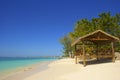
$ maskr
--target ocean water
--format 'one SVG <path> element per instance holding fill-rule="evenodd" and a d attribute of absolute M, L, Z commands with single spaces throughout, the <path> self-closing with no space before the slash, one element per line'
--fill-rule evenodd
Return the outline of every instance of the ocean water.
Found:
<path fill-rule="evenodd" d="M 0 60 L 0 73 L 4 73 L 2 72 L 13 70 L 18 68 L 27 66 L 39 63 L 47 61 L 52 61 L 57 59 L 55 58 L 7 58 L 3 57 L 5 58 L 1 57 Z"/>

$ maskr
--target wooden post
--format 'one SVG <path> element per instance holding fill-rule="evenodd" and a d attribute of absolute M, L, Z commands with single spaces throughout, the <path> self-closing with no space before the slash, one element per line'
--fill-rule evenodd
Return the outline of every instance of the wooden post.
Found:
<path fill-rule="evenodd" d="M 77 45 L 75 43 L 75 53 L 76 51 L 75 56 L 75 62 L 77 65 L 77 47 L 76 49 Z"/>
<path fill-rule="evenodd" d="M 111 42 L 112 52 L 112 61 L 115 62 L 115 57 L 114 48 L 114 44 L 115 43 Z"/>
<path fill-rule="evenodd" d="M 75 62 L 77 65 L 77 56 L 75 56 Z"/>
<path fill-rule="evenodd" d="M 97 43 L 97 61 L 99 61 L 99 47 Z"/>
<path fill-rule="evenodd" d="M 83 62 L 84 68 L 86 65 L 86 61 L 85 57 L 86 59 L 85 54 L 85 47 L 84 42 L 82 48 L 83 46 Z"/>

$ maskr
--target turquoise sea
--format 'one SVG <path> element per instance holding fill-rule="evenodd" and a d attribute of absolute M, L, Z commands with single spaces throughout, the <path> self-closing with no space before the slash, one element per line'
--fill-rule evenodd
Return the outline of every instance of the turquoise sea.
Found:
<path fill-rule="evenodd" d="M 19 58 L 11 57 L 13 58 L 8 57 L 10 58 L 6 57 L 0 57 L 0 73 L 3 72 L 13 70 L 18 68 L 27 66 L 39 63 L 47 61 L 52 61 L 58 59 L 56 58 Z"/>

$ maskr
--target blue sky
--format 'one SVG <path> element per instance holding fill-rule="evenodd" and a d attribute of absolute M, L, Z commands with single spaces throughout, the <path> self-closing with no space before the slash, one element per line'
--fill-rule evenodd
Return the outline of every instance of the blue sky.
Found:
<path fill-rule="evenodd" d="M 59 42 L 59 40 L 61 37 L 69 32 L 73 31 L 74 26 L 76 22 L 77 21 L 83 18 L 87 18 L 90 19 L 93 17 L 98 17 L 98 13 L 99 14 L 103 12 L 107 12 L 110 11 L 112 15 L 115 15 L 116 13 L 120 13 L 120 0 L 0 0 L 0 56 L 5 56 L 9 57 L 14 56 L 38 56 L 61 55 L 62 53 L 62 46 Z"/>

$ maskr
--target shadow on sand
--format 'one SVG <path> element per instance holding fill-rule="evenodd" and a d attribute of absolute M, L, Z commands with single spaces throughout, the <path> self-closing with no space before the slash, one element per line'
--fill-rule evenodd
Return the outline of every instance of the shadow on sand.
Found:
<path fill-rule="evenodd" d="M 102 59 L 98 60 L 94 59 L 95 60 L 86 60 L 86 64 L 88 64 L 86 66 L 90 65 L 99 64 L 107 63 L 111 63 L 113 61 L 110 59 Z M 79 64 L 83 64 L 83 61 L 79 61 Z"/>

